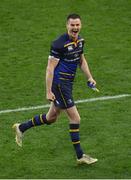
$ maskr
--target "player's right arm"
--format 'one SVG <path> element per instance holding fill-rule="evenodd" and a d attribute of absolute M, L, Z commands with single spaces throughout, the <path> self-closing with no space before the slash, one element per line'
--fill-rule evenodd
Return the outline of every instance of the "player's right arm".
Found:
<path fill-rule="evenodd" d="M 55 96 L 52 91 L 52 85 L 54 73 L 54 70 L 58 63 L 59 62 L 58 59 L 57 59 L 53 57 L 51 57 L 49 56 L 48 60 L 48 64 L 46 70 L 46 98 L 51 101 L 54 101 L 55 100 Z"/>

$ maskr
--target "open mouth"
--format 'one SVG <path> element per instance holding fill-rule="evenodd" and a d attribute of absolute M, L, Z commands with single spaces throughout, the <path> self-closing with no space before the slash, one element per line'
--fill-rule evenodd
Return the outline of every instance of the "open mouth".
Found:
<path fill-rule="evenodd" d="M 75 36 L 78 32 L 78 30 L 72 30 L 72 32 Z"/>

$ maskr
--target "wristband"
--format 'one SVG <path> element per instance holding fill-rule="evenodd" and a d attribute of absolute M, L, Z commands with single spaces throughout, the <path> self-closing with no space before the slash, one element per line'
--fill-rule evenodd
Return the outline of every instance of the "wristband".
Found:
<path fill-rule="evenodd" d="M 87 84 L 88 87 L 97 92 L 99 92 L 99 88 L 98 90 L 96 87 L 92 82 L 88 81 Z"/>

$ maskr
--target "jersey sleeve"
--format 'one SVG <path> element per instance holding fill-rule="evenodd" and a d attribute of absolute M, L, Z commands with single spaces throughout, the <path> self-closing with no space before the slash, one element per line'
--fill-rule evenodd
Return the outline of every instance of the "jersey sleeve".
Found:
<path fill-rule="evenodd" d="M 51 58 L 52 57 L 58 60 L 60 60 L 61 52 L 60 54 L 60 49 L 57 45 L 56 43 L 52 43 L 51 46 L 50 50 L 50 54 L 49 57 Z"/>

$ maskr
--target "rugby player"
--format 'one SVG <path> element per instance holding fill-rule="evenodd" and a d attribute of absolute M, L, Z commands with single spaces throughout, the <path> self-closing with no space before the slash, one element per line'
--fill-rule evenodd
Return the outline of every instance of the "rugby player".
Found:
<path fill-rule="evenodd" d="M 32 127 L 42 125 L 44 124 L 49 125 L 55 122 L 61 111 L 64 110 L 69 118 L 69 130 L 73 146 L 76 153 L 77 163 L 80 164 L 91 164 L 97 162 L 98 160 L 84 153 L 80 143 L 79 129 L 80 123 L 80 116 L 76 107 L 73 98 L 72 93 L 73 83 L 78 65 L 84 73 L 88 82 L 89 81 L 94 85 L 96 85 L 96 81 L 93 78 L 83 52 L 84 43 L 84 39 L 79 36 L 79 33 L 82 27 L 81 22 L 81 17 L 77 14 L 70 14 L 67 18 L 66 24 L 67 32 L 62 35 L 52 42 L 51 47 L 50 54 L 48 59 L 48 63 L 46 71 L 46 94 L 47 98 L 51 103 L 49 110 L 46 114 L 37 115 L 30 120 L 23 123 L 17 123 L 13 125 L 16 133 L 16 143 L 20 146 L 22 146 L 22 142 L 23 134 L 26 130 Z"/>

